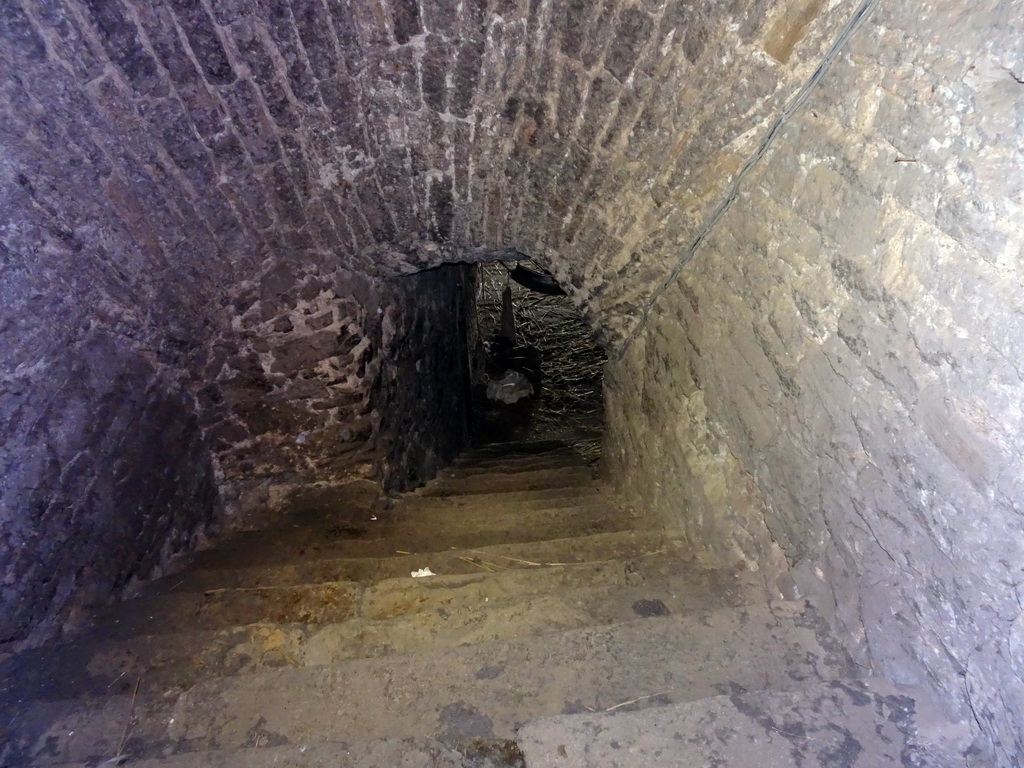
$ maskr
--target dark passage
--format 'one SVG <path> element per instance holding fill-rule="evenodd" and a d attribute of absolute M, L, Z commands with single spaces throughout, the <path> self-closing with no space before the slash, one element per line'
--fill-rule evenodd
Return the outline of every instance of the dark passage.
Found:
<path fill-rule="evenodd" d="M 596 342 L 579 311 L 548 274 L 531 261 L 515 263 L 493 262 L 477 266 L 476 338 L 473 377 L 474 413 L 473 436 L 476 442 L 556 439 L 565 441 L 593 462 L 599 457 L 603 417 L 602 378 L 605 352 Z"/>

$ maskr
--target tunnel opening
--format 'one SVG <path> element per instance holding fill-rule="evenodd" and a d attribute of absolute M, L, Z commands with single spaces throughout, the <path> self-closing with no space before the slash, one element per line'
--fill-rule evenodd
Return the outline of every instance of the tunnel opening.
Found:
<path fill-rule="evenodd" d="M 475 315 L 472 324 L 472 417 L 471 439 L 476 443 L 535 440 L 560 440 L 566 442 L 593 463 L 599 458 L 604 420 L 602 386 L 605 354 L 577 307 L 545 270 L 531 260 L 487 262 L 477 266 Z"/>
<path fill-rule="evenodd" d="M 373 482 L 396 494 L 422 485 L 457 459 L 469 436 L 469 392 L 486 390 L 487 331 L 468 323 L 486 313 L 485 270 L 467 263 L 541 253 L 613 353 L 592 402 L 604 388 L 602 479 L 703 561 L 760 575 L 780 597 L 813 601 L 872 673 L 936 690 L 996 764 L 1019 764 L 1024 742 L 1014 711 L 1024 710 L 1021 515 L 1024 504 L 1024 409 L 1021 405 L 1021 198 L 1022 126 L 1020 23 L 1012 3 L 753 2 L 493 3 L 335 0 L 303 4 L 15 0 L 0 16 L 2 83 L 0 272 L 0 652 L 58 634 L 63 623 L 161 570 L 169 558 L 274 507 L 287 484 Z M 534 411 L 520 429 L 566 433 L 586 410 L 577 406 Z M 519 308 L 515 344 L 537 347 L 523 313 Z M 559 392 L 545 369 L 538 404 Z M 481 416 L 471 436 L 496 439 Z"/>

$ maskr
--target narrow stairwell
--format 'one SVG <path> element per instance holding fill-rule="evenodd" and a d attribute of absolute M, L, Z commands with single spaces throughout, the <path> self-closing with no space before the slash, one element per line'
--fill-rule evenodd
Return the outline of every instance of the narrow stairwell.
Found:
<path fill-rule="evenodd" d="M 289 515 L 272 528 L 237 535 L 98 619 L 92 629 L 70 642 L 25 652 L 1 665 L 0 766 L 121 765 L 169 768 L 292 766 L 347 768 L 432 768 L 710 766 L 922 766 L 913 743 L 915 702 L 876 680 L 863 679 L 819 618 L 803 603 L 771 602 L 756 573 L 703 569 L 679 542 L 667 539 L 652 520 L 623 508 L 580 457 L 558 442 L 495 445 L 469 452 L 430 484 L 390 505 L 354 503 L 330 489 L 311 488 L 295 498 Z"/>

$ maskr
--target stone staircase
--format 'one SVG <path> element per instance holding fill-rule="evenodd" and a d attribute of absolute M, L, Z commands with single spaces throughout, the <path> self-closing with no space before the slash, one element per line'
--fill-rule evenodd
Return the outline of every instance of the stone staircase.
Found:
<path fill-rule="evenodd" d="M 579 457 L 557 442 L 498 445 L 471 451 L 427 486 L 390 504 L 355 502 L 339 490 L 311 488 L 293 499 L 290 513 L 272 528 L 239 534 L 105 615 L 74 641 L 23 653 L 0 666 L 0 766 L 77 766 L 417 768 L 716 766 L 923 766 L 914 744 L 915 702 L 876 680 L 862 679 L 814 611 L 797 602 L 772 602 L 754 573 L 704 569 L 651 520 L 622 508 Z M 436 575 L 411 578 L 424 567 Z"/>

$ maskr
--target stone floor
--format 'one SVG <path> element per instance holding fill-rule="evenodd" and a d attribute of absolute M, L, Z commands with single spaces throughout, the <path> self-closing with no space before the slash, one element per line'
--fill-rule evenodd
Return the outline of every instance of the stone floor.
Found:
<path fill-rule="evenodd" d="M 392 503 L 366 501 L 336 488 L 311 488 L 293 498 L 288 516 L 269 529 L 243 533 L 197 556 L 186 570 L 153 584 L 142 596 L 117 606 L 74 641 L 25 653 L 0 666 L 0 766 L 55 766 L 424 768 L 712 766 L 842 766 L 853 768 L 938 765 L 918 739 L 918 701 L 884 682 L 861 677 L 822 620 L 803 603 L 772 601 L 755 573 L 703 569 L 678 541 L 668 540 L 653 521 L 627 508 L 594 478 L 586 462 L 563 444 L 549 441 L 491 446 L 471 451 L 427 486 Z"/>

